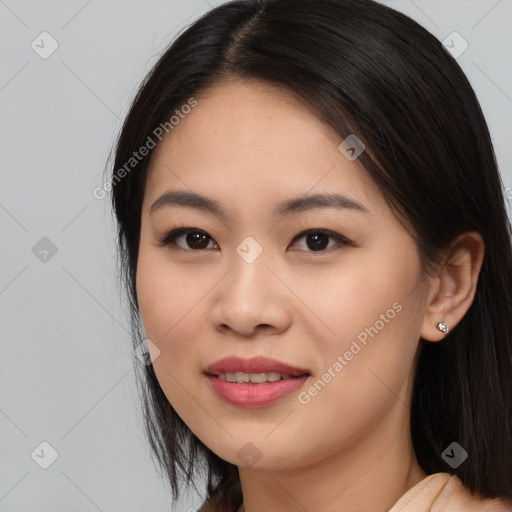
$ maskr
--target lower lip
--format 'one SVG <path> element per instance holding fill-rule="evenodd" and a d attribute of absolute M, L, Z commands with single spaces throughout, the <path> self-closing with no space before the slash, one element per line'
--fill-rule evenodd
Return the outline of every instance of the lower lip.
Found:
<path fill-rule="evenodd" d="M 233 383 L 227 382 L 213 375 L 207 375 L 212 385 L 215 392 L 224 400 L 231 404 L 242 407 L 262 407 L 273 403 L 281 399 L 299 389 L 304 383 L 308 379 L 309 375 L 272 382 L 268 382 L 260 384 Z"/>

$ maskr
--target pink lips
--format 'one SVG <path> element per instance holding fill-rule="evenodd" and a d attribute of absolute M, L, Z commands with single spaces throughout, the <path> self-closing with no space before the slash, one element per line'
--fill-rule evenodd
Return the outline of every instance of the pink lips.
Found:
<path fill-rule="evenodd" d="M 309 374 L 309 370 L 293 367 L 274 359 L 259 356 L 247 359 L 236 357 L 228 357 L 221 359 L 210 365 L 206 369 L 206 373 L 213 375 L 217 375 L 222 372 L 223 373 L 230 372 L 228 373 L 241 372 L 251 373 L 274 372 L 288 374 L 295 376 Z"/>
<path fill-rule="evenodd" d="M 234 405 L 244 407 L 263 407 L 281 399 L 300 388 L 311 374 L 305 369 L 294 367 L 273 359 L 262 357 L 256 357 L 249 359 L 245 359 L 237 357 L 228 357 L 219 360 L 208 366 L 205 372 L 211 382 L 213 389 L 222 399 Z M 234 373 L 236 372 L 254 373 L 273 372 L 292 375 L 292 378 L 278 381 L 258 384 L 248 383 L 229 383 L 218 377 L 218 373 Z"/>

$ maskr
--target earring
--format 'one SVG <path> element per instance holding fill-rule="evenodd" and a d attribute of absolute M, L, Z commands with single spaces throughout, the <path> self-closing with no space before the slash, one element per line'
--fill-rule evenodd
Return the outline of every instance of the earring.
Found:
<path fill-rule="evenodd" d="M 438 330 L 446 334 L 448 331 L 449 330 L 447 326 L 444 322 L 440 322 L 436 323 L 436 328 L 437 326 Z"/>

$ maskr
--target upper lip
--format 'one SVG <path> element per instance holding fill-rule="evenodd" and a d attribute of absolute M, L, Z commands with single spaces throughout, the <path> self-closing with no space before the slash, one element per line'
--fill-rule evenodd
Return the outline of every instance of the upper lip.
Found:
<path fill-rule="evenodd" d="M 229 357 L 223 358 L 209 365 L 206 369 L 206 373 L 213 375 L 218 375 L 221 373 L 233 373 L 237 372 L 254 373 L 264 373 L 273 372 L 295 376 L 305 375 L 310 373 L 308 370 L 292 366 L 277 360 L 260 356 L 247 359 L 236 357 Z"/>

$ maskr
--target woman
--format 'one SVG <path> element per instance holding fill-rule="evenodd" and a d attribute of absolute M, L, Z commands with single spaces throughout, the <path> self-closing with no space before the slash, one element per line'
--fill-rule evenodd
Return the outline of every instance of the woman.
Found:
<path fill-rule="evenodd" d="M 120 262 L 130 301 L 134 347 L 149 349 L 151 359 L 139 366 L 148 442 L 178 498 L 181 479 L 193 484 L 195 475 L 206 475 L 207 495 L 201 511 L 399 511 L 512 510 L 512 303 L 508 284 L 512 281 L 511 230 L 489 132 L 475 94 L 460 68 L 437 39 L 408 17 L 370 0 L 237 0 L 214 8 L 182 33 L 160 58 L 136 95 L 116 144 L 111 194 L 118 224 Z"/>

